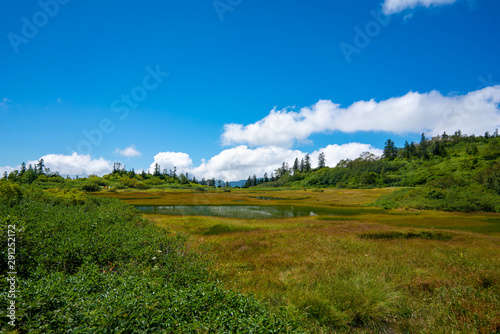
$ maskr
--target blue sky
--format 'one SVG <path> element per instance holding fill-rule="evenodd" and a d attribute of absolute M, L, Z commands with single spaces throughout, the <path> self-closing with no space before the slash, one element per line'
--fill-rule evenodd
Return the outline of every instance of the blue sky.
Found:
<path fill-rule="evenodd" d="M 156 161 L 166 168 L 176 167 L 199 176 L 238 179 L 249 173 L 271 171 L 284 161 L 309 152 L 314 157 L 321 150 L 328 152 L 327 163 L 332 166 L 341 158 L 355 157 L 367 149 L 377 154 L 389 137 L 401 146 L 406 139 L 418 140 L 422 131 L 430 134 L 455 131 L 459 127 L 466 133 L 480 135 L 500 125 L 499 101 L 500 97 L 500 2 L 493 0 L 408 0 L 262 1 L 258 0 L 174 1 L 108 1 L 42 0 L 38 2 L 5 2 L 0 13 L 0 74 L 0 171 L 10 171 L 20 164 L 47 157 L 50 166 L 64 174 L 105 173 L 113 161 L 122 161 L 128 168 L 146 169 Z"/>

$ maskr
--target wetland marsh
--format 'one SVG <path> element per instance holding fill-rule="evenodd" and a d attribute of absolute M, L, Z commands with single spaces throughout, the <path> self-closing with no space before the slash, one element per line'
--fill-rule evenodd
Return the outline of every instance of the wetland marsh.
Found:
<path fill-rule="evenodd" d="M 166 230 L 190 235 L 190 246 L 212 255 L 211 273 L 228 288 L 252 294 L 274 309 L 285 309 L 303 322 L 306 332 L 336 332 L 376 333 L 385 331 L 433 333 L 440 332 L 493 333 L 500 330 L 500 215 L 492 213 L 464 213 L 402 209 L 385 210 L 371 205 L 379 196 L 392 192 L 391 187 L 382 189 L 348 190 L 343 189 L 259 191 L 242 190 L 205 192 L 187 191 L 136 191 L 98 194 L 120 199 L 135 206 L 222 207 L 258 207 L 271 210 L 276 207 L 303 207 L 304 211 L 325 210 L 315 215 L 264 218 L 252 217 L 222 217 L 211 215 L 186 215 L 182 211 L 175 215 L 165 215 L 160 212 L 145 212 L 144 216 Z"/>

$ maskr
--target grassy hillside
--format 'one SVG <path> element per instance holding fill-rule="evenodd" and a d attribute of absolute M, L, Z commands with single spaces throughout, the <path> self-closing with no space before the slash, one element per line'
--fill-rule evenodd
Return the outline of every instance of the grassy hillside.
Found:
<path fill-rule="evenodd" d="M 154 333 L 168 332 L 189 333 L 250 331 L 257 333 L 285 332 L 297 327 L 283 315 L 270 313 L 262 304 L 251 297 L 223 289 L 221 285 L 211 280 L 208 268 L 209 258 L 189 248 L 185 236 L 170 233 L 143 219 L 135 209 L 117 200 L 87 196 L 79 191 L 65 190 L 44 191 L 34 188 L 24 188 L 4 182 L 0 187 L 0 218 L 1 230 L 0 285 L 0 327 L 2 332 L 17 329 L 17 333 L 101 332 Z M 18 291 L 15 298 L 8 297 L 9 286 L 6 279 L 9 275 L 7 248 L 8 229 L 15 230 L 15 267 Z M 10 300 L 16 301 L 16 326 L 8 325 L 7 309 Z"/>
<path fill-rule="evenodd" d="M 334 168 L 325 167 L 307 172 L 298 170 L 294 172 L 293 170 L 280 171 L 281 177 L 276 181 L 262 184 L 258 187 L 288 187 L 292 188 L 315 187 L 363 188 L 384 187 L 406 187 L 390 195 L 380 198 L 377 204 L 386 208 L 405 207 L 421 209 L 433 209 L 471 212 L 475 211 L 500 212 L 500 137 L 485 137 L 463 136 L 458 134 L 454 136 L 440 136 L 425 140 L 417 145 L 413 144 L 401 149 L 395 148 L 392 154 L 388 153 L 379 158 L 367 153 L 357 159 L 342 161 Z"/>
<path fill-rule="evenodd" d="M 497 132 L 492 136 L 466 136 L 457 131 L 453 136 L 444 135 L 426 139 L 423 134 L 420 143 L 405 143 L 404 148 L 397 148 L 391 140 L 387 141 L 383 157 L 378 157 L 368 152 L 353 160 L 342 160 L 333 168 L 326 167 L 311 169 L 309 156 L 299 164 L 297 160 L 291 169 L 286 162 L 269 179 L 266 174 L 263 178 L 249 177 L 244 187 L 285 188 L 293 189 L 312 188 L 328 188 L 333 187 L 354 189 L 365 188 L 398 187 L 406 188 L 380 199 L 377 203 L 380 207 L 391 208 L 403 207 L 421 209 L 435 209 L 449 211 L 478 212 L 500 212 L 500 137 Z M 121 189 L 182 189 L 202 191 L 218 188 L 230 191 L 229 183 L 221 181 L 190 178 L 188 174 L 178 174 L 174 171 L 163 170 L 157 165 L 152 175 L 144 172 L 137 174 L 132 170 L 127 172 L 117 162 L 113 172 L 102 177 L 94 175 L 77 179 L 63 178 L 57 173 L 41 168 L 44 162 L 40 160 L 38 169 L 23 165 L 20 170 L 5 174 L 1 182 L 31 185 L 45 189 L 77 189 L 87 192 L 96 192 L 102 190 L 114 192 Z"/>

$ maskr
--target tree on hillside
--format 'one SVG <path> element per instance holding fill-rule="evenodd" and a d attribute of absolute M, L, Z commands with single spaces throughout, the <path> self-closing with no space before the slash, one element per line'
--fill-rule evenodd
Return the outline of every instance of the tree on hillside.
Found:
<path fill-rule="evenodd" d="M 447 142 L 449 138 L 449 136 L 445 133 L 447 132 L 443 132 L 442 136 L 441 134 L 441 139 L 443 142 Z"/>
<path fill-rule="evenodd" d="M 5 180 L 9 179 L 8 178 L 8 174 L 7 171 L 4 171 L 3 178 Z"/>
<path fill-rule="evenodd" d="M 394 160 L 396 157 L 398 152 L 398 148 L 396 147 L 394 142 L 390 139 L 388 139 L 385 144 L 385 146 L 383 152 L 383 158 L 386 158 L 390 160 Z"/>
<path fill-rule="evenodd" d="M 436 141 L 432 143 L 431 150 L 432 154 L 436 156 L 446 156 L 446 151 L 443 145 L 440 141 Z"/>
<path fill-rule="evenodd" d="M 410 156 L 417 156 L 417 148 L 414 142 L 412 141 L 410 145 Z"/>
<path fill-rule="evenodd" d="M 249 176 L 247 180 L 244 185 L 244 187 L 245 187 L 247 188 L 252 186 L 252 180 L 250 176 Z"/>
<path fill-rule="evenodd" d="M 299 170 L 300 166 L 299 168 L 299 162 L 298 158 L 296 158 L 293 165 L 292 170 L 293 168 L 293 173 L 295 173 Z"/>
<path fill-rule="evenodd" d="M 265 174 L 264 172 L 264 177 L 263 182 L 269 182 L 269 180 L 267 172 Z"/>
<path fill-rule="evenodd" d="M 403 157 L 406 159 L 409 159 L 411 157 L 410 152 L 410 143 L 409 145 L 408 141 L 405 141 L 405 142 L 402 153 L 403 153 Z"/>
<path fill-rule="evenodd" d="M 112 173 L 114 174 L 119 172 L 122 168 L 121 163 L 119 162 L 114 162 L 113 165 L 113 171 Z"/>
<path fill-rule="evenodd" d="M 26 164 L 23 162 L 21 165 L 20 171 L 20 175 L 22 175 L 26 172 L 27 168 L 26 170 Z"/>
<path fill-rule="evenodd" d="M 160 170 L 161 170 L 160 166 L 156 161 L 154 168 L 154 170 L 153 175 L 156 176 L 160 176 Z"/>
<path fill-rule="evenodd" d="M 428 159 L 429 158 L 427 150 L 428 146 L 428 139 L 426 138 L 424 133 L 422 133 L 421 138 L 418 149 L 420 157 L 424 159 Z"/>
<path fill-rule="evenodd" d="M 310 154 L 306 154 L 304 164 L 305 171 L 308 172 L 311 170 L 311 163 L 309 155 Z"/>
<path fill-rule="evenodd" d="M 322 168 L 326 166 L 326 161 L 324 152 L 321 152 L 318 157 L 318 168 Z"/>
<path fill-rule="evenodd" d="M 43 174 L 44 168 L 45 166 L 43 158 L 41 158 L 38 163 L 37 166 L 38 173 Z"/>
<path fill-rule="evenodd" d="M 300 163 L 300 167 L 299 168 L 301 172 L 304 172 L 305 170 L 305 166 L 304 159 L 302 158 Z"/>

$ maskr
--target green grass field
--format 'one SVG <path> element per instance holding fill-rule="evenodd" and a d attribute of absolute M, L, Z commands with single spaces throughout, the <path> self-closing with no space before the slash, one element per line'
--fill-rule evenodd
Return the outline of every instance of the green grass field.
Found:
<path fill-rule="evenodd" d="M 114 197 L 131 204 L 159 204 L 264 205 L 287 204 L 333 208 L 334 216 L 314 216 L 280 219 L 238 219 L 211 217 L 144 215 L 161 227 L 190 235 L 190 247 L 203 248 L 216 258 L 211 271 L 229 288 L 252 294 L 275 310 L 284 308 L 302 322 L 306 330 L 313 333 L 347 332 L 362 333 L 392 332 L 397 333 L 493 333 L 500 331 L 500 214 L 492 214 L 405 210 L 386 210 L 370 206 L 379 196 L 391 193 L 393 188 L 358 190 L 325 189 L 321 191 L 307 190 L 258 191 L 236 190 L 229 192 L 163 192 L 157 191 L 100 193 L 99 196 Z"/>

